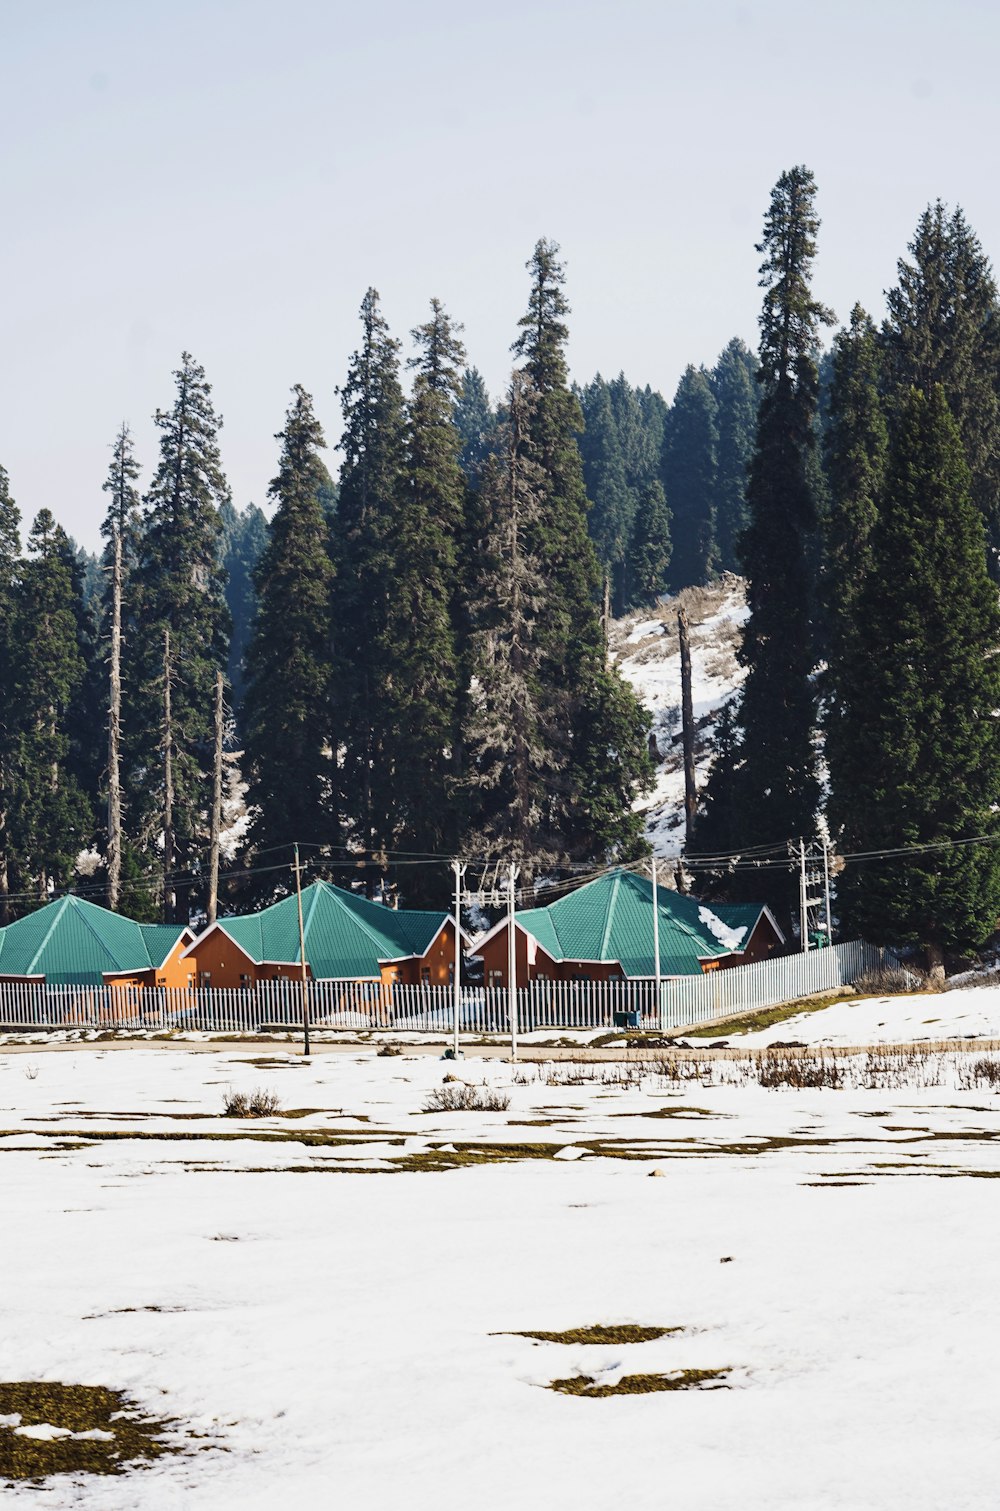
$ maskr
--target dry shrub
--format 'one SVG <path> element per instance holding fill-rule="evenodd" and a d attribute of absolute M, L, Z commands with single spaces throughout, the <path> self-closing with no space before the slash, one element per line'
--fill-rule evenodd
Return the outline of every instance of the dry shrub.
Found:
<path fill-rule="evenodd" d="M 766 1052 L 757 1064 L 757 1078 L 761 1087 L 768 1089 L 787 1087 L 795 1089 L 840 1089 L 844 1084 L 844 1075 L 835 1055 L 822 1054 L 818 1057 L 796 1055 L 787 1051 L 772 1050 Z"/>
<path fill-rule="evenodd" d="M 506 1111 L 510 1105 L 509 1095 L 487 1085 L 475 1086 L 463 1083 L 441 1085 L 430 1092 L 423 1106 L 423 1112 L 483 1111 L 490 1112 Z"/>
<path fill-rule="evenodd" d="M 281 1105 L 280 1098 L 274 1092 L 260 1088 L 256 1088 L 250 1093 L 228 1091 L 224 1100 L 224 1116 L 238 1118 L 254 1118 L 274 1116 L 280 1111 Z"/>
<path fill-rule="evenodd" d="M 1000 1060 L 983 1056 L 977 1058 L 968 1064 L 958 1064 L 958 1080 L 962 1090 L 978 1090 L 985 1089 L 1000 1091 Z"/>
<path fill-rule="evenodd" d="M 925 973 L 916 968 L 899 966 L 884 966 L 866 972 L 856 979 L 854 986 L 859 996 L 872 997 L 934 991 L 940 989 Z"/>

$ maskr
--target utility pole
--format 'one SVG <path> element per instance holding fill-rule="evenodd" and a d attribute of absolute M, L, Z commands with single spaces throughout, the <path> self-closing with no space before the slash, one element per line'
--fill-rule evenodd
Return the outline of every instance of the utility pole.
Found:
<path fill-rule="evenodd" d="M 830 847 L 828 839 L 824 835 L 823 844 L 824 889 L 826 922 L 826 931 L 827 947 L 833 947 L 832 926 L 831 895 L 830 888 Z"/>
<path fill-rule="evenodd" d="M 832 944 L 828 849 L 826 842 L 811 842 L 808 848 L 801 837 L 796 846 L 789 841 L 789 852 L 797 858 L 799 874 L 800 928 L 802 953 L 810 950 L 810 935 L 812 931 L 821 932 L 823 927 L 821 913 L 825 903 L 827 938 Z M 823 883 L 823 894 L 812 890 Z M 815 915 L 811 926 L 811 915 Z"/>
<path fill-rule="evenodd" d="M 299 860 L 299 849 L 297 843 L 294 847 L 294 868 L 296 879 L 298 919 L 300 950 L 302 1006 L 303 1044 L 303 1056 L 308 1057 L 310 1053 L 310 1032 L 308 994 L 308 982 L 304 935 L 301 884 L 301 868 Z"/>
<path fill-rule="evenodd" d="M 119 903 L 122 854 L 120 759 L 122 547 L 120 528 L 116 522 L 113 528 L 112 601 L 110 659 L 110 686 L 108 744 L 108 841 L 107 864 L 107 904 L 110 910 L 116 911 Z"/>
<path fill-rule="evenodd" d="M 682 607 L 677 615 L 681 670 L 682 698 L 682 733 L 685 788 L 684 806 L 685 816 L 685 844 L 689 848 L 693 843 L 697 804 L 697 796 L 694 751 L 694 728 L 691 660 L 689 630 L 686 612 Z"/>
<path fill-rule="evenodd" d="M 662 986 L 659 941 L 658 895 L 658 881 L 657 860 L 654 854 L 651 860 L 652 890 L 653 920 L 653 939 L 655 996 L 658 1025 L 661 1018 L 661 990 Z"/>
<path fill-rule="evenodd" d="M 213 796 L 210 845 L 210 872 L 207 908 L 207 919 L 209 924 L 215 923 L 217 915 L 221 823 L 222 811 L 223 737 L 224 710 L 223 687 L 223 674 L 220 669 L 216 675 L 215 698 Z"/>
<path fill-rule="evenodd" d="M 511 1059 L 516 1062 L 518 1055 L 518 1010 L 516 976 L 515 907 L 515 883 L 520 870 L 516 864 L 510 861 L 508 875 L 508 1009 L 511 1038 Z"/>
<path fill-rule="evenodd" d="M 164 768 L 164 835 L 163 858 L 163 915 L 166 922 L 172 922 L 176 899 L 172 887 L 172 883 L 175 861 L 175 842 L 173 812 L 174 795 L 173 778 L 173 737 L 171 699 L 171 682 L 170 631 L 168 626 L 164 631 L 164 651 L 163 668 L 164 690 L 163 698 L 164 724 L 163 758 Z"/>
<path fill-rule="evenodd" d="M 461 975 L 462 951 L 461 914 L 462 883 L 467 867 L 456 858 L 452 863 L 455 881 L 455 905 L 454 916 L 455 940 L 453 995 L 454 1028 L 453 1045 L 453 1057 L 457 1060 L 460 1056 Z"/>
<path fill-rule="evenodd" d="M 606 572 L 604 576 L 603 595 L 602 626 L 604 637 L 606 661 L 610 661 L 610 631 L 611 615 L 610 592 L 610 576 Z"/>

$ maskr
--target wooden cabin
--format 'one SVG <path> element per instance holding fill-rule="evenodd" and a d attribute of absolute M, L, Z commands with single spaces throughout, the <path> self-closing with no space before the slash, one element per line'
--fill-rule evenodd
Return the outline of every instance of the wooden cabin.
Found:
<path fill-rule="evenodd" d="M 515 914 L 515 976 L 518 987 L 537 981 L 594 981 L 655 979 L 652 880 L 628 871 L 617 870 L 575 890 L 549 905 Z M 684 976 L 760 961 L 783 948 L 786 940 L 769 909 L 759 904 L 707 904 L 661 887 L 656 895 L 661 979 Z M 483 959 L 486 987 L 508 986 L 508 924 L 505 918 L 475 941 L 470 953 Z"/>
<path fill-rule="evenodd" d="M 453 980 L 455 957 L 455 923 L 448 913 L 389 908 L 323 881 L 316 881 L 301 893 L 307 974 L 312 980 L 373 981 L 387 985 L 446 985 Z M 185 950 L 182 958 L 199 987 L 244 988 L 275 979 L 300 980 L 301 960 L 297 898 L 292 895 L 254 914 L 224 918 L 209 926 Z"/>
<path fill-rule="evenodd" d="M 186 925 L 142 924 L 69 893 L 0 929 L 0 983 L 32 983 L 64 986 L 183 987 L 188 985 L 189 969 L 182 956 L 195 935 Z"/>

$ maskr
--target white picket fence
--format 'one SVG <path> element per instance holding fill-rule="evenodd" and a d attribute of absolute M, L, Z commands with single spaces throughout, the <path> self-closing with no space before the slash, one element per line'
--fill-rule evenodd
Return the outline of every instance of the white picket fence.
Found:
<path fill-rule="evenodd" d="M 0 983 L 0 1031 L 29 1029 L 182 1030 L 252 1034 L 301 1028 L 304 1004 L 314 1029 L 354 1029 L 452 1033 L 454 1028 L 454 996 L 452 986 L 391 986 L 319 980 L 307 983 L 305 1002 L 301 982 L 280 980 L 259 983 L 254 989 L 93 987 Z M 663 980 L 659 1005 L 653 981 L 568 982 L 538 981 L 516 993 L 519 1033 L 541 1029 L 678 1028 L 773 1005 L 854 982 L 860 974 L 896 961 L 888 952 L 861 942 L 854 942 L 698 976 Z M 459 1030 L 467 1034 L 504 1034 L 510 1029 L 507 989 L 462 987 Z"/>

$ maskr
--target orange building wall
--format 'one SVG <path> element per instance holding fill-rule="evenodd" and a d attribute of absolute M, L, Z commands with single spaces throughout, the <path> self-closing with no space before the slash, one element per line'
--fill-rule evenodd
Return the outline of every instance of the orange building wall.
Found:
<path fill-rule="evenodd" d="M 183 964 L 194 978 L 193 984 L 197 986 L 208 985 L 213 988 L 232 989 L 254 985 L 259 980 L 268 980 L 280 978 L 300 979 L 301 969 L 299 965 L 258 965 L 221 929 L 215 929 L 198 940 Z"/>
<path fill-rule="evenodd" d="M 447 985 L 451 981 L 455 960 L 455 930 L 453 921 L 449 920 L 445 925 L 424 956 L 414 957 L 382 966 L 381 972 L 382 982 L 387 985 L 393 984 L 418 985 L 425 981 L 432 985 Z"/>
<path fill-rule="evenodd" d="M 182 934 L 169 954 L 159 967 L 145 971 L 118 975 L 106 975 L 106 984 L 127 987 L 162 987 L 181 989 L 189 986 L 193 968 L 190 960 L 180 958 L 191 942 L 190 934 Z"/>

